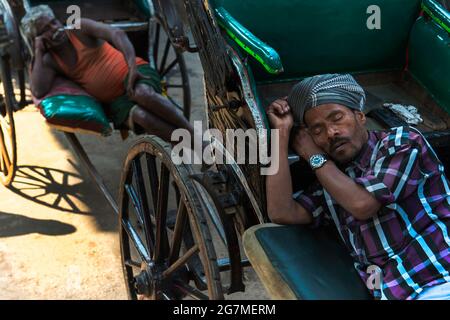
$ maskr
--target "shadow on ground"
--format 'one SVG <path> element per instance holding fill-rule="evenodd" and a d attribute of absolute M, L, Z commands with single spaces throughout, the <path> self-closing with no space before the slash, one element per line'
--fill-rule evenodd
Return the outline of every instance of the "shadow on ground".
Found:
<path fill-rule="evenodd" d="M 75 173 L 47 167 L 27 165 L 23 165 L 18 167 L 15 178 L 10 188 L 10 190 L 27 199 L 42 205 L 66 212 L 81 214 L 87 214 L 90 212 L 84 211 L 80 208 L 79 203 L 86 203 L 86 195 L 84 191 L 86 190 L 86 183 L 81 176 Z"/>
<path fill-rule="evenodd" d="M 52 236 L 64 235 L 74 233 L 77 229 L 72 225 L 55 220 L 45 220 L 30 218 L 22 215 L 0 212 L 0 238 L 11 237 L 35 233 Z"/>

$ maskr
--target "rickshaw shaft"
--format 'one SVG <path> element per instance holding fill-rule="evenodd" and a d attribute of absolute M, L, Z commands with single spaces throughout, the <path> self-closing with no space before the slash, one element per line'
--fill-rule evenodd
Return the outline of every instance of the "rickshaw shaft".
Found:
<path fill-rule="evenodd" d="M 98 172 L 90 160 L 78 139 L 77 138 L 74 133 L 64 132 L 65 136 L 66 136 L 75 152 L 94 181 L 96 185 L 102 193 L 109 204 L 116 214 L 119 215 L 119 211 L 117 203 Z"/>

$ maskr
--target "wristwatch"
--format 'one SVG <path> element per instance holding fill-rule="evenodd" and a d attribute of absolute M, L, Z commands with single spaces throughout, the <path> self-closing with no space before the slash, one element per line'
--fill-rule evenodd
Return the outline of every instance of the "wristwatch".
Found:
<path fill-rule="evenodd" d="M 309 159 L 309 163 L 312 169 L 315 170 L 322 167 L 326 162 L 328 160 L 326 156 L 322 154 L 314 154 L 316 155 L 312 155 Z"/>

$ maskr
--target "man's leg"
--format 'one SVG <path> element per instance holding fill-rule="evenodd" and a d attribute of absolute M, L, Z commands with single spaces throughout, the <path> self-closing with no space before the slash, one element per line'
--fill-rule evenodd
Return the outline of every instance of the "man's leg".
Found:
<path fill-rule="evenodd" d="M 186 129 L 193 134 L 193 127 L 189 122 L 184 116 L 181 110 L 180 110 L 169 100 L 156 92 L 152 87 L 141 83 L 137 83 L 135 87 L 135 91 L 134 96 L 130 98 L 130 99 L 138 104 L 138 105 L 162 119 L 167 123 L 177 128 L 182 128 Z"/>
<path fill-rule="evenodd" d="M 149 134 L 157 135 L 164 140 L 171 143 L 171 133 L 178 128 L 168 123 L 164 120 L 148 111 L 141 106 L 137 106 L 133 110 L 131 116 L 132 121 L 140 126 Z"/>
<path fill-rule="evenodd" d="M 131 100 L 137 103 L 141 107 L 156 116 L 167 124 L 177 128 L 183 128 L 189 131 L 192 138 L 191 145 L 194 149 L 194 141 L 197 140 L 202 141 L 202 151 L 210 144 L 203 140 L 202 131 L 196 138 L 193 127 L 190 123 L 184 116 L 181 110 L 176 107 L 171 101 L 156 92 L 151 86 L 141 83 L 137 83 L 135 87 L 135 92 Z M 170 142 L 170 135 L 169 138 L 168 142 Z"/>
<path fill-rule="evenodd" d="M 170 124 L 163 119 L 140 106 L 136 105 L 131 111 L 130 116 L 130 120 L 134 123 L 131 127 L 129 124 L 130 130 L 136 124 L 143 128 L 148 134 L 153 134 L 158 136 L 173 145 L 179 142 L 177 141 L 171 141 L 172 132 L 178 128 Z M 201 159 L 205 148 L 208 144 L 207 142 L 202 142 L 202 148 L 201 153 L 196 155 Z M 202 166 L 201 170 L 204 171 L 211 167 L 211 165 L 208 165 L 202 161 Z M 195 137 L 191 142 L 192 143 L 191 147 L 195 152 L 194 141 Z"/>

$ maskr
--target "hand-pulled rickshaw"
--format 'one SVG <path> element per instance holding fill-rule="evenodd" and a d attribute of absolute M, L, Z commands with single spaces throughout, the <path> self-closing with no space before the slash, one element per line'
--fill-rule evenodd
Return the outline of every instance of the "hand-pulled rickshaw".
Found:
<path fill-rule="evenodd" d="M 181 89 L 183 98 L 178 103 L 188 117 L 190 108 L 190 90 L 182 52 L 198 52 L 203 69 L 208 126 L 224 133 L 228 129 L 256 129 L 257 139 L 269 142 L 269 125 L 264 108 L 272 101 L 287 94 L 293 85 L 306 76 L 324 73 L 352 73 L 367 93 L 368 128 L 381 129 L 409 124 L 405 119 L 384 106 L 385 102 L 417 106 L 423 121 L 415 125 L 427 137 L 446 167 L 450 159 L 450 14 L 445 5 L 436 0 L 367 0 L 351 2 L 302 0 L 284 1 L 187 0 L 181 1 L 155 0 L 128 2 L 113 1 L 108 3 L 138 8 L 126 22 L 114 18 L 114 11 L 100 10 L 101 2 L 83 12 L 102 13 L 96 20 L 115 23 L 131 32 L 140 32 L 133 43 L 153 58 L 160 74 L 169 76 L 172 68 L 178 72 L 178 83 L 166 82 L 167 96 L 171 96 L 171 89 Z M 119 216 L 123 271 L 130 298 L 178 299 L 186 297 L 197 299 L 223 299 L 225 294 L 244 290 L 243 267 L 250 265 L 241 252 L 241 245 L 271 297 L 286 299 L 368 299 L 368 291 L 354 269 L 350 257 L 332 230 L 270 224 L 266 213 L 264 176 L 260 174 L 261 164 L 238 164 L 236 154 L 217 141 L 213 141 L 216 154 L 225 154 L 230 161 L 216 164 L 213 169 L 200 173 L 191 166 L 172 162 L 170 145 L 153 136 L 145 136 L 131 147 L 124 163 L 117 205 L 102 182 L 73 133 L 65 133 Z M 5 94 L 2 98 L 2 181 L 7 186 L 13 178 L 16 158 L 13 113 L 27 102 L 24 96 L 26 51 L 17 28 L 18 19 L 33 1 L 2 1 L 3 25 L 0 29 L 0 44 L 2 79 Z M 301 190 L 314 179 L 311 170 L 296 154 L 290 154 L 294 190 Z M 370 27 L 368 21 L 374 4 L 378 8 L 381 20 L 378 27 Z M 21 93 L 20 100 L 15 100 L 11 72 L 16 73 L 15 78 Z M 216 248 L 220 242 L 227 248 L 227 257 L 218 259 Z M 68 4 L 64 1 L 47 2 L 57 11 Z M 225 271 L 229 271 L 229 285 L 225 288 Z M 170 50 L 174 50 L 174 60 L 168 59 Z M 78 1 L 88 9 L 89 1 Z"/>

